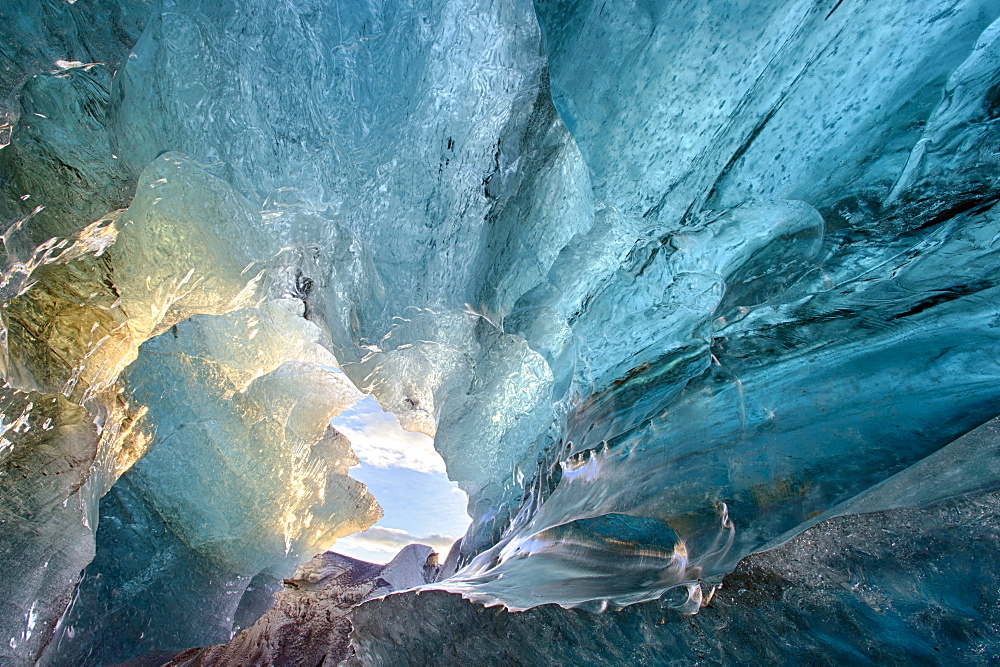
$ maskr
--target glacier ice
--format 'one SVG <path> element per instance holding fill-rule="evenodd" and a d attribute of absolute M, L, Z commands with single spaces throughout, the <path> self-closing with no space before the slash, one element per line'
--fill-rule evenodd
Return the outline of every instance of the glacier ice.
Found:
<path fill-rule="evenodd" d="M 389 589 L 422 588 L 363 603 L 353 614 L 353 659 L 341 635 L 323 654 L 380 665 L 467 631 L 456 660 L 494 651 L 510 622 L 539 656 L 624 663 L 643 648 L 722 661 L 778 659 L 777 635 L 762 633 L 742 648 L 696 639 L 719 623 L 747 629 L 777 618 L 795 635 L 787 654 L 821 659 L 935 660 L 932 645 L 900 650 L 923 620 L 914 605 L 933 605 L 953 655 L 988 657 L 997 651 L 995 614 L 970 615 L 966 598 L 941 592 L 965 579 L 988 590 L 993 581 L 971 563 L 995 535 L 996 436 L 986 424 L 1000 412 L 997 181 L 1000 6 L 992 0 L 812 2 L 522 0 L 368 1 L 105 0 L 32 3 L 9 1 L 0 10 L 2 65 L 0 323 L 0 509 L 0 660 L 18 664 L 101 664 L 213 644 L 198 660 L 257 649 L 271 623 L 288 641 L 268 658 L 307 650 L 279 614 L 303 589 L 288 583 L 275 608 L 253 626 L 277 581 L 300 581 L 311 557 L 379 519 L 378 501 L 348 474 L 357 457 L 329 420 L 368 393 L 410 430 L 431 434 L 450 475 L 468 495 L 472 525 L 440 569 L 382 587 L 368 570 L 351 604 Z M 832 608 L 847 628 L 887 604 L 900 612 L 852 638 L 810 618 Z M 607 635 L 559 655 L 549 625 L 572 637 Z M 824 571 L 846 573 L 844 591 L 815 583 Z M 955 564 L 951 575 L 927 564 L 935 553 Z M 878 522 L 904 546 L 892 558 Z M 432 609 L 455 622 L 434 629 L 426 620 Z M 401 560 L 427 563 L 428 554 L 410 547 Z M 327 554 L 315 566 L 353 569 Z M 307 586 L 318 610 L 331 602 Z M 417 620 L 393 630 L 392 614 Z"/>

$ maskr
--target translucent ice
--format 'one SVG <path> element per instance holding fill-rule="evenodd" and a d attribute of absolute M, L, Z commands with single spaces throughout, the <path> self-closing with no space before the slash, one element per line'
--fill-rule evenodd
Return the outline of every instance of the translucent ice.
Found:
<path fill-rule="evenodd" d="M 347 475 L 355 455 L 328 420 L 367 392 L 409 429 L 433 435 L 451 477 L 469 494 L 472 525 L 433 586 L 491 605 L 528 610 L 549 603 L 595 611 L 637 604 L 625 617 L 646 624 L 647 604 L 695 612 L 747 555 L 771 547 L 779 564 L 800 532 L 868 522 L 838 515 L 919 506 L 929 520 L 947 523 L 931 505 L 995 487 L 997 466 L 986 439 L 956 440 L 997 415 L 1000 403 L 998 151 L 1000 8 L 993 0 L 822 2 L 483 0 L 267 3 L 254 1 L 104 2 L 106 25 L 76 2 L 41 12 L 28 6 L 1 27 L 19 70 L 7 69 L 9 144 L 0 150 L 4 254 L 0 284 L 6 454 L 29 461 L 1 502 L 42 508 L 15 520 L 3 546 L 20 569 L 0 578 L 12 661 L 122 661 L 146 651 L 226 641 L 250 581 L 275 581 L 318 550 L 377 519 L 376 501 Z M 71 457 L 72 485 L 27 473 L 52 450 Z M 20 581 L 59 534 L 65 535 L 65 562 L 19 588 Z M 63 623 L 79 569 L 90 559 L 97 499 L 120 477 L 100 513 L 97 554 Z M 64 430 L 37 431 L 49 416 Z M 179 610 L 219 608 L 215 618 Z"/>

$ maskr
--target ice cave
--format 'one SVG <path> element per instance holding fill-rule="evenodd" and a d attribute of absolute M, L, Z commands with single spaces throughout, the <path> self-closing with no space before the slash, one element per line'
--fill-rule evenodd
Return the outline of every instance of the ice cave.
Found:
<path fill-rule="evenodd" d="M 0 666 L 170 667 L 278 665 L 1000 665 L 1000 208 L 1000 0 L 0 0 Z"/>

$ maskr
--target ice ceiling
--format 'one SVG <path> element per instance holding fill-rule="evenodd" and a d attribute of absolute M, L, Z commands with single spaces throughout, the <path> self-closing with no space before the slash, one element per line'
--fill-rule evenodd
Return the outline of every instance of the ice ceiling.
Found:
<path fill-rule="evenodd" d="M 15 664 L 107 664 L 151 651 L 223 642 L 265 610 L 253 595 L 340 538 L 364 530 L 382 515 L 375 497 L 347 474 L 358 458 L 330 421 L 369 393 L 407 429 L 432 435 L 450 476 L 468 494 L 472 525 L 432 588 L 517 611 L 550 603 L 597 612 L 650 601 L 693 614 L 746 555 L 776 546 L 829 517 L 930 504 L 998 486 L 997 448 L 953 442 L 1000 412 L 1000 26 L 997 0 L 814 1 L 378 0 L 5 0 L 0 7 L 0 72 L 8 143 L 0 151 L 0 212 L 3 222 L 0 484 L 0 659 Z"/>

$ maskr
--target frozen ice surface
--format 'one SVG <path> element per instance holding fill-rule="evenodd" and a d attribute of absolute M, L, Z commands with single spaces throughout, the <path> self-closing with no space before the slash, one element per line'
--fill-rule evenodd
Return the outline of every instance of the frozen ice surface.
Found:
<path fill-rule="evenodd" d="M 950 556 L 955 570 L 914 570 L 934 585 L 905 603 L 932 600 L 944 618 L 985 624 L 980 637 L 960 621 L 943 649 L 965 656 L 995 653 L 996 618 L 965 616 L 968 599 L 937 594 L 965 577 L 991 585 L 962 552 L 962 526 L 986 540 L 996 526 L 990 505 L 999 467 L 990 428 L 961 437 L 1000 414 L 1000 217 L 995 210 L 1000 149 L 1000 6 L 993 0 L 681 2 L 567 0 L 323 1 L 8 2 L 2 17 L 4 114 L 0 158 L 3 444 L 0 660 L 98 664 L 195 643 L 220 643 L 260 605 L 252 593 L 379 517 L 377 502 L 348 473 L 355 453 L 328 420 L 369 393 L 407 429 L 433 435 L 450 477 L 469 494 L 472 525 L 430 589 L 362 607 L 357 659 L 394 661 L 374 610 L 439 601 L 453 620 L 476 608 L 484 639 L 506 617 L 472 603 L 530 610 L 521 619 L 572 619 L 577 632 L 619 624 L 623 651 L 667 640 L 647 611 L 706 615 L 714 587 L 757 563 L 812 563 L 789 589 L 769 574 L 749 575 L 767 613 L 726 606 L 736 627 L 789 617 L 820 659 L 842 659 L 840 638 L 809 622 L 808 600 L 831 594 L 847 628 L 872 610 L 813 583 L 830 553 L 798 558 L 811 536 L 855 526 L 873 546 L 830 568 L 872 567 L 890 606 L 928 547 Z M 888 564 L 872 516 L 929 537 Z M 774 657 L 775 636 L 761 633 L 746 653 L 712 643 L 714 660 Z M 891 646 L 892 624 L 916 617 L 904 611 L 872 625 L 870 641 Z M 930 644 L 912 653 L 860 652 L 872 659 L 930 659 Z M 426 623 L 413 622 L 404 640 L 418 645 Z"/>
<path fill-rule="evenodd" d="M 16 656 L 37 655 L 53 635 L 54 624 L 71 599 L 79 571 L 93 558 L 96 498 L 89 475 L 97 450 L 98 435 L 93 425 L 86 420 L 86 410 L 58 395 L 23 392 L 7 387 L 0 394 L 3 417 L 0 428 L 0 560 L 3 564 L 5 592 L 0 608 L 0 630 L 6 635 L 1 657 L 12 663 Z"/>

